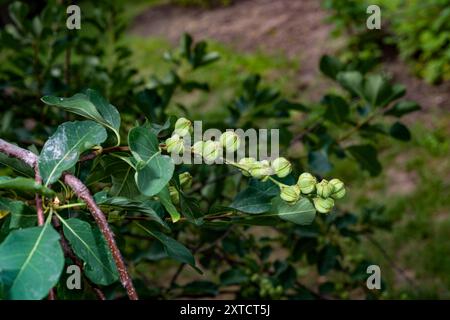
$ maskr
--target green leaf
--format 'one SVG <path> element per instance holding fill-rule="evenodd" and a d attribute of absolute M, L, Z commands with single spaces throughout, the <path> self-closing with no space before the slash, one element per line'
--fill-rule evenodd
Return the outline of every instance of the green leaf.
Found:
<path fill-rule="evenodd" d="M 348 71 L 344 72 L 339 72 L 337 75 L 337 80 L 345 89 L 358 96 L 362 98 L 364 98 L 363 89 L 363 77 L 361 73 L 356 71 Z"/>
<path fill-rule="evenodd" d="M 139 193 L 134 176 L 135 176 L 136 170 L 121 158 L 115 157 L 106 157 L 102 159 L 102 164 L 106 173 L 109 173 L 111 176 L 112 185 L 109 193 L 113 196 L 118 197 L 123 197 L 131 199 L 136 197 Z"/>
<path fill-rule="evenodd" d="M 146 215 L 156 222 L 163 226 L 163 227 L 167 228 L 167 225 L 162 219 L 148 203 L 142 201 L 138 201 L 132 200 L 122 197 L 115 197 L 99 199 L 96 197 L 95 199 L 98 204 L 103 207 L 108 207 L 125 211 L 129 211 L 131 213 L 142 213 Z"/>
<path fill-rule="evenodd" d="M 380 106 L 391 97 L 392 93 L 392 87 L 386 79 L 380 75 L 369 75 L 365 82 L 364 93 L 365 99 L 369 102 L 371 106 L 376 107 Z"/>
<path fill-rule="evenodd" d="M 401 117 L 406 114 L 416 111 L 420 110 L 421 108 L 419 104 L 413 101 L 401 101 L 396 103 L 393 107 L 385 112 L 385 115 L 389 115 L 397 117 Z"/>
<path fill-rule="evenodd" d="M 322 149 L 314 151 L 310 151 L 308 154 L 308 163 L 312 171 L 315 173 L 323 175 L 331 171 L 332 167 L 331 163 L 329 162 L 327 150 L 326 148 L 322 148 Z"/>
<path fill-rule="evenodd" d="M 315 217 L 316 213 L 314 206 L 308 198 L 302 198 L 294 204 L 290 204 L 283 200 L 279 197 L 274 199 L 272 208 L 273 212 L 276 212 L 281 219 L 292 222 L 296 224 L 303 225 L 308 225 L 312 223 Z"/>
<path fill-rule="evenodd" d="M 395 122 L 390 128 L 389 132 L 392 137 L 399 140 L 403 141 L 407 141 L 411 140 L 411 134 L 409 130 L 405 125 L 400 122 Z"/>
<path fill-rule="evenodd" d="M 229 269 L 221 274 L 220 277 L 220 281 L 222 285 L 226 286 L 233 285 L 237 285 L 242 283 L 248 281 L 248 276 L 243 269 Z"/>
<path fill-rule="evenodd" d="M 271 201 L 273 196 L 269 195 L 265 192 L 260 190 L 253 186 L 249 185 L 246 189 L 238 193 L 231 204 L 230 203 L 230 207 L 239 211 L 252 214 L 258 214 L 263 213 L 269 211 L 272 206 Z"/>
<path fill-rule="evenodd" d="M 33 178 L 34 176 L 34 170 L 27 165 L 22 161 L 8 156 L 2 153 L 0 153 L 0 164 L 7 166 L 11 168 L 16 172 L 24 176 Z"/>
<path fill-rule="evenodd" d="M 180 218 L 181 217 L 175 206 L 173 204 L 170 197 L 170 193 L 167 187 L 164 187 L 158 194 L 158 196 L 162 204 L 167 211 L 170 215 L 173 223 L 177 222 Z"/>
<path fill-rule="evenodd" d="M 152 230 L 143 226 L 142 224 L 136 224 L 144 231 L 152 236 L 156 239 L 161 242 L 164 247 L 166 254 L 170 257 L 182 263 L 188 264 L 197 271 L 201 273 L 201 271 L 196 266 L 194 257 L 190 251 L 184 245 L 172 238 L 158 231 Z"/>
<path fill-rule="evenodd" d="M 68 111 L 82 116 L 97 122 L 111 130 L 115 134 L 118 146 L 120 143 L 120 135 L 119 131 L 121 122 L 120 115 L 116 108 L 112 105 L 96 91 L 91 89 L 87 89 L 86 94 L 80 93 L 74 95 L 74 96 L 67 98 L 51 96 L 45 96 L 40 100 L 49 105 L 56 106 Z"/>
<path fill-rule="evenodd" d="M 141 193 L 147 196 L 153 196 L 159 193 L 168 183 L 172 177 L 175 167 L 174 163 L 170 157 L 165 155 L 155 154 L 147 163 L 145 167 L 138 169 L 135 175 L 136 183 Z"/>
<path fill-rule="evenodd" d="M 64 234 L 71 246 L 75 254 L 85 262 L 84 272 L 91 281 L 99 285 L 110 285 L 118 280 L 118 273 L 110 251 L 107 246 L 106 242 L 98 229 L 93 227 L 87 222 L 74 218 L 66 220 L 59 217 L 63 225 Z"/>
<path fill-rule="evenodd" d="M 336 79 L 337 74 L 344 69 L 344 67 L 342 63 L 336 58 L 331 56 L 325 55 L 321 57 L 319 66 L 322 73 L 332 79 Z"/>
<path fill-rule="evenodd" d="M 74 121 L 61 124 L 56 131 L 45 144 L 41 152 L 39 159 L 39 170 L 45 185 L 46 186 L 57 181 L 63 172 L 73 167 L 77 162 L 81 153 L 88 150 L 94 146 L 99 145 L 106 140 L 107 136 L 106 130 L 100 125 L 92 121 Z"/>
<path fill-rule="evenodd" d="M 341 96 L 330 94 L 325 96 L 322 100 L 322 104 L 323 104 L 327 107 L 324 117 L 336 124 L 343 124 L 344 120 L 345 122 L 350 112 L 350 108 L 346 100 L 341 97 Z"/>
<path fill-rule="evenodd" d="M 2 176 L 0 179 L 0 189 L 11 190 L 26 192 L 37 193 L 49 197 L 51 197 L 55 195 L 54 191 L 36 182 L 34 179 L 21 177 L 12 178 L 10 177 Z"/>
<path fill-rule="evenodd" d="M 159 144 L 158 140 L 156 136 L 150 129 L 143 127 L 135 127 L 129 131 L 128 140 L 129 146 L 132 154 L 138 162 L 141 161 L 148 162 L 159 150 Z"/>
<path fill-rule="evenodd" d="M 0 246 L 0 273 L 4 275 L 8 273 L 8 299 L 31 300 L 41 299 L 48 295 L 49 290 L 57 283 L 63 269 L 64 263 L 64 257 L 62 249 L 59 242 L 59 235 L 47 221 L 45 225 L 38 227 L 16 230 L 12 231 Z"/>
<path fill-rule="evenodd" d="M 355 159 L 359 163 L 361 168 L 369 172 L 371 176 L 376 176 L 382 171 L 382 167 L 378 160 L 377 155 L 377 151 L 372 145 L 366 144 L 368 145 L 359 145 L 351 146 L 346 149 Z"/>
<path fill-rule="evenodd" d="M 26 228 L 35 226 L 37 220 L 37 216 L 35 211 L 30 207 L 21 201 L 15 201 L 10 199 L 4 198 L 0 198 L 0 220 L 6 216 L 10 217 L 8 227 L 8 229 Z"/>
<path fill-rule="evenodd" d="M 337 259 L 340 253 L 339 248 L 335 246 L 331 245 L 327 245 L 319 252 L 318 259 L 318 270 L 320 275 L 324 275 L 337 266 L 338 262 L 338 260 Z"/>

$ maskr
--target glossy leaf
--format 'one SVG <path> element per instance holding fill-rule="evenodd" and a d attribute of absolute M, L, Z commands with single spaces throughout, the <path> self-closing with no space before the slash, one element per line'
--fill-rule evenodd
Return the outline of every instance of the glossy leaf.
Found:
<path fill-rule="evenodd" d="M 273 212 L 276 212 L 281 219 L 292 222 L 299 225 L 308 225 L 312 223 L 315 217 L 316 213 L 314 206 L 308 198 L 302 198 L 294 204 L 290 204 L 278 197 L 274 199 L 272 208 Z"/>
<path fill-rule="evenodd" d="M 54 134 L 46 142 L 41 152 L 39 159 L 39 168 L 45 187 L 57 181 L 63 172 L 73 167 L 77 162 L 81 153 L 88 150 L 94 146 L 99 145 L 106 140 L 107 136 L 106 130 L 100 125 L 92 121 L 76 121 L 72 122 L 67 122 L 60 125 Z"/>
<path fill-rule="evenodd" d="M 144 167 L 140 169 L 136 172 L 135 177 L 136 183 L 141 193 L 147 196 L 153 196 L 159 193 L 169 182 L 173 175 L 174 170 L 175 166 L 171 158 L 165 155 L 156 154 L 152 156 Z"/>
<path fill-rule="evenodd" d="M 82 116 L 86 118 L 97 122 L 106 127 L 114 132 L 118 146 L 120 143 L 120 136 L 119 132 L 121 119 L 120 120 L 120 115 L 116 108 L 112 105 L 103 97 L 99 93 L 91 89 L 86 90 L 86 94 L 80 93 L 68 98 L 51 96 L 45 96 L 40 100 L 49 105 L 56 106 L 68 111 Z"/>
<path fill-rule="evenodd" d="M 273 197 L 264 191 L 260 190 L 253 186 L 248 186 L 246 189 L 237 194 L 233 201 L 230 205 L 230 207 L 239 211 L 252 214 L 258 214 L 263 213 L 269 211 L 272 206 L 271 201 Z"/>
<path fill-rule="evenodd" d="M 41 299 L 48 295 L 49 290 L 57 283 L 64 266 L 64 258 L 62 249 L 59 242 L 59 235 L 48 222 L 42 226 L 16 230 L 12 231 L 4 241 L 0 245 L 0 271 L 3 276 L 8 274 L 8 299 L 34 300 Z"/>
<path fill-rule="evenodd" d="M 66 220 L 60 218 L 63 228 L 64 234 L 76 255 L 85 262 L 85 266 L 83 270 L 88 278 L 93 282 L 100 285 L 110 285 L 118 280 L 118 273 L 110 251 L 107 246 L 106 242 L 98 229 L 93 227 L 87 222 L 74 218 Z"/>
<path fill-rule="evenodd" d="M 131 129 L 128 136 L 128 141 L 130 149 L 133 155 L 137 161 L 141 161 L 148 162 L 152 156 L 159 151 L 159 144 L 158 140 L 156 136 L 150 129 L 143 127 L 136 127 Z"/>

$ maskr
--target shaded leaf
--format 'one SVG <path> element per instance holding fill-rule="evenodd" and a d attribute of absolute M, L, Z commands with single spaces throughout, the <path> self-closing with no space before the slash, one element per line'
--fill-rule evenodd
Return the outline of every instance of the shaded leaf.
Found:
<path fill-rule="evenodd" d="M 393 107 L 385 112 L 385 115 L 391 115 L 397 117 L 401 117 L 406 114 L 416 111 L 420 110 L 421 108 L 419 104 L 413 101 L 401 101 L 396 103 Z"/>
<path fill-rule="evenodd" d="M 391 136 L 395 138 L 396 139 L 403 141 L 407 141 L 411 140 L 411 134 L 409 130 L 405 125 L 400 122 L 395 122 L 390 128 L 389 132 Z"/>
<path fill-rule="evenodd" d="M 377 155 L 377 150 L 371 145 L 354 145 L 356 146 L 351 146 L 346 149 L 357 161 L 362 169 L 369 172 L 371 176 L 376 176 L 382 171 L 382 167 L 378 160 Z"/>
<path fill-rule="evenodd" d="M 55 195 L 54 191 L 36 182 L 34 179 L 21 177 L 11 178 L 12 177 L 0 176 L 0 189 L 26 192 L 37 193 L 49 197 L 51 197 Z"/>
<path fill-rule="evenodd" d="M 312 223 L 316 215 L 316 211 L 313 205 L 310 200 L 306 198 L 302 198 L 294 204 L 290 204 L 283 200 L 279 197 L 274 199 L 272 208 L 273 212 L 277 213 L 279 218 L 288 221 L 301 225 L 308 225 Z"/>

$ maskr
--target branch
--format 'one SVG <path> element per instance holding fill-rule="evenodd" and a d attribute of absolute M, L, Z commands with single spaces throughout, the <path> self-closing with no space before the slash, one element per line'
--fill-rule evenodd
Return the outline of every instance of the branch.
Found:
<path fill-rule="evenodd" d="M 116 265 L 119 272 L 119 276 L 122 284 L 126 290 L 130 299 L 137 301 L 138 297 L 121 254 L 114 239 L 114 235 L 109 226 L 104 214 L 95 202 L 87 187 L 76 177 L 68 173 L 63 173 L 62 180 L 72 189 L 79 199 L 83 200 L 86 204 L 91 213 L 94 218 L 107 242 L 110 249 Z M 1 139 L 0 140 L 0 151 L 8 156 L 17 158 L 23 161 L 32 168 L 35 168 L 38 162 L 38 157 L 31 152 L 11 144 Z"/>

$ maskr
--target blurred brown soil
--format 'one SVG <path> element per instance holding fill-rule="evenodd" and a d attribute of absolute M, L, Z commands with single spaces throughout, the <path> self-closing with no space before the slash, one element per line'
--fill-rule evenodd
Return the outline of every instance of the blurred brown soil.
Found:
<path fill-rule="evenodd" d="M 232 6 L 209 9 L 179 7 L 171 5 L 162 5 L 153 7 L 136 17 L 132 29 L 133 33 L 144 36 L 159 36 L 167 38 L 175 44 L 183 32 L 188 32 L 197 38 L 210 38 L 226 43 L 238 50 L 248 52 L 259 50 L 275 54 L 282 53 L 293 59 L 298 59 L 300 63 L 297 87 L 303 99 L 317 101 L 327 89 L 330 83 L 319 74 L 318 65 L 320 57 L 324 54 L 333 52 L 341 45 L 339 41 L 329 36 L 332 26 L 324 22 L 327 14 L 321 7 L 321 0 L 236 0 Z M 412 75 L 407 65 L 395 57 L 384 64 L 385 71 L 393 76 L 395 80 L 407 86 L 408 90 L 407 98 L 418 101 L 426 110 L 435 107 L 445 112 L 450 110 L 450 83 L 432 86 Z M 423 113 L 418 113 L 411 120 L 423 115 Z"/>

